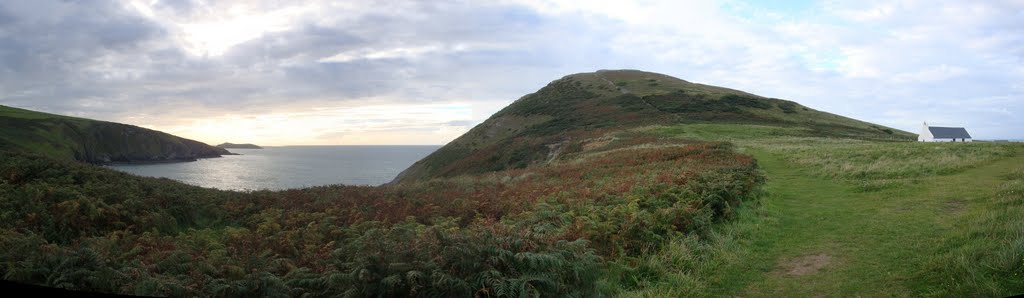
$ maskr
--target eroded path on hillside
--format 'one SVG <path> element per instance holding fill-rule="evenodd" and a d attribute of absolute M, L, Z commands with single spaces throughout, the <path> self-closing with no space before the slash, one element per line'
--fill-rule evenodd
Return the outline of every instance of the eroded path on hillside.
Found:
<path fill-rule="evenodd" d="M 834 296 L 915 296 L 927 294 L 930 286 L 921 280 L 922 270 L 963 215 L 971 211 L 982 200 L 988 199 L 1002 181 L 1000 177 L 1024 163 L 1024 158 L 1019 154 L 952 175 L 909 179 L 905 186 L 869 192 L 858 188 L 855 181 L 823 178 L 811 175 L 809 169 L 797 167 L 778 156 L 752 149 L 769 179 L 766 189 L 769 193 L 762 202 L 760 218 L 756 220 L 757 232 L 751 235 L 745 246 L 747 251 L 739 254 L 712 278 L 715 293 L 737 296 L 793 296 L 797 297 Z"/>

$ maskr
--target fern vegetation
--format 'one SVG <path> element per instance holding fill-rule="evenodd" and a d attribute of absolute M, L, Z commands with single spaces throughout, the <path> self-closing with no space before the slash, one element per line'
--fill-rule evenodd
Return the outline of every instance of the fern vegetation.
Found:
<path fill-rule="evenodd" d="M 651 271 L 640 260 L 680 239 L 703 239 L 714 223 L 733 217 L 738 205 L 756 197 L 763 179 L 752 157 L 736 153 L 731 144 L 667 140 L 655 142 L 659 146 L 641 145 L 623 139 L 659 140 L 651 136 L 632 134 L 600 146 L 589 146 L 548 165 L 378 187 L 337 185 L 280 191 L 230 192 L 188 186 L 170 180 L 138 177 L 94 166 L 19 153 L 0 152 L 0 276 L 7 280 L 71 289 L 128 294 L 168 296 L 468 296 L 491 297 L 534 296 L 587 297 L 614 293 L 617 283 L 635 284 L 638 279 L 656 278 L 665 272 Z"/>

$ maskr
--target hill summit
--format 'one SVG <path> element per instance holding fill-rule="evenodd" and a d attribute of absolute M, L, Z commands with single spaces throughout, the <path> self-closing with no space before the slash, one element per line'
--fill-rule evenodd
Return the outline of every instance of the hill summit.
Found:
<path fill-rule="evenodd" d="M 694 123 L 725 123 L 752 124 L 806 128 L 809 136 L 830 136 L 854 138 L 910 138 L 909 133 L 812 109 L 791 101 L 764 97 L 737 90 L 694 83 L 662 74 L 633 70 L 601 70 L 596 72 L 572 74 L 551 82 L 536 92 L 523 96 L 469 131 L 399 174 L 392 183 L 398 183 L 527 167 L 534 164 L 547 163 L 587 148 L 614 141 L 609 133 L 638 127 Z"/>

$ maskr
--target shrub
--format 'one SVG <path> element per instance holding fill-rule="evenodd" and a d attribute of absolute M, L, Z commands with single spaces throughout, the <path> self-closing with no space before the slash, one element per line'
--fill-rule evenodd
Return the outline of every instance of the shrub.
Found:
<path fill-rule="evenodd" d="M 789 114 L 797 113 L 796 106 L 796 104 L 791 102 L 779 102 L 777 105 L 784 113 Z"/>

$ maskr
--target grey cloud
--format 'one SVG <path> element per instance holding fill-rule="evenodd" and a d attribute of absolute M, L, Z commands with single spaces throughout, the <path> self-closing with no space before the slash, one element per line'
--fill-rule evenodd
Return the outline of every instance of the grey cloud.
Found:
<path fill-rule="evenodd" d="M 451 121 L 443 123 L 443 125 L 452 126 L 471 126 L 477 123 L 474 121 L 463 120 L 465 121 Z"/>
<path fill-rule="evenodd" d="M 370 41 L 355 35 L 348 31 L 341 28 L 330 28 L 314 24 L 309 24 L 297 29 L 285 32 L 273 33 L 240 44 L 225 54 L 225 59 L 228 63 L 245 65 L 264 62 L 275 63 L 292 58 L 300 58 L 302 62 L 312 62 L 320 58 L 331 56 L 341 51 L 357 48 L 367 45 Z"/>
<path fill-rule="evenodd" d="M 0 14 L 5 21 L 0 31 L 6 38 L 0 39 L 0 88 L 6 92 L 2 103 L 52 112 L 112 120 L 144 116 L 151 122 L 167 123 L 166 117 L 273 111 L 296 105 L 344 102 L 364 97 L 385 96 L 407 102 L 429 102 L 434 100 L 492 98 L 494 86 L 503 86 L 524 73 L 506 73 L 510 70 L 523 67 L 495 67 L 494 60 L 516 65 L 529 61 L 531 55 L 509 50 L 470 51 L 459 55 L 435 54 L 420 60 L 398 59 L 318 64 L 318 59 L 355 49 L 386 49 L 397 46 L 413 46 L 443 42 L 503 43 L 531 34 L 528 12 L 519 11 L 503 17 L 501 8 L 446 8 L 424 2 L 407 2 L 420 17 L 410 19 L 377 14 L 342 21 L 314 20 L 294 30 L 269 34 L 235 46 L 222 57 L 211 58 L 191 57 L 176 46 L 162 27 L 113 2 L 16 1 L 0 3 Z M 193 2 L 159 2 L 178 14 L 187 15 L 198 13 Z M 514 97 L 528 90 L 514 89 L 500 96 Z M 501 23 L 513 24 L 518 30 L 501 30 Z M 102 76 L 126 74 L 121 77 L 107 78 Z"/>
<path fill-rule="evenodd" d="M 161 9 L 167 9 L 174 12 L 174 14 L 179 15 L 188 15 L 193 14 L 196 8 L 196 4 L 194 0 L 162 0 L 156 3 L 156 8 Z"/>
<path fill-rule="evenodd" d="M 51 2 L 41 1 L 5 1 L 0 7 L 0 15 L 6 16 L 0 28 L 0 82 L 0 88 L 12 91 L 6 100 L 17 104 L 64 112 L 74 112 L 77 99 L 107 96 L 117 91 L 104 89 L 104 84 L 98 82 L 97 74 L 88 70 L 99 60 L 109 55 L 129 54 L 143 51 L 142 43 L 164 35 L 162 29 L 141 18 L 126 14 L 122 7 L 108 1 Z"/>
<path fill-rule="evenodd" d="M 468 6 L 450 3 L 410 1 L 390 3 L 403 9 L 379 11 L 353 18 L 330 16 L 338 12 L 325 12 L 326 19 L 310 20 L 293 30 L 271 33 L 235 46 L 221 57 L 191 57 L 175 45 L 165 29 L 117 3 L 104 1 L 60 2 L 52 1 L 17 1 L 3 3 L 0 14 L 18 16 L 0 30 L 9 37 L 0 41 L 0 88 L 13 91 L 2 103 L 60 113 L 85 115 L 105 119 L 114 119 L 186 107 L 205 109 L 207 113 L 226 112 L 265 111 L 300 103 L 344 102 L 367 97 L 383 96 L 407 102 L 428 102 L 437 100 L 505 97 L 513 99 L 527 90 L 516 88 L 488 95 L 482 90 L 507 88 L 508 79 L 522 75 L 507 70 L 531 71 L 522 67 L 534 60 L 558 61 L 556 57 L 512 49 L 491 48 L 473 49 L 458 53 L 428 53 L 421 59 L 392 59 L 321 63 L 316 60 L 348 51 L 363 49 L 386 50 L 393 47 L 467 43 L 508 46 L 510 41 L 522 42 L 543 29 L 537 16 L 527 10 L 502 6 Z M 192 1 L 161 1 L 156 9 L 163 9 L 185 16 L 201 13 L 200 6 Z"/>

